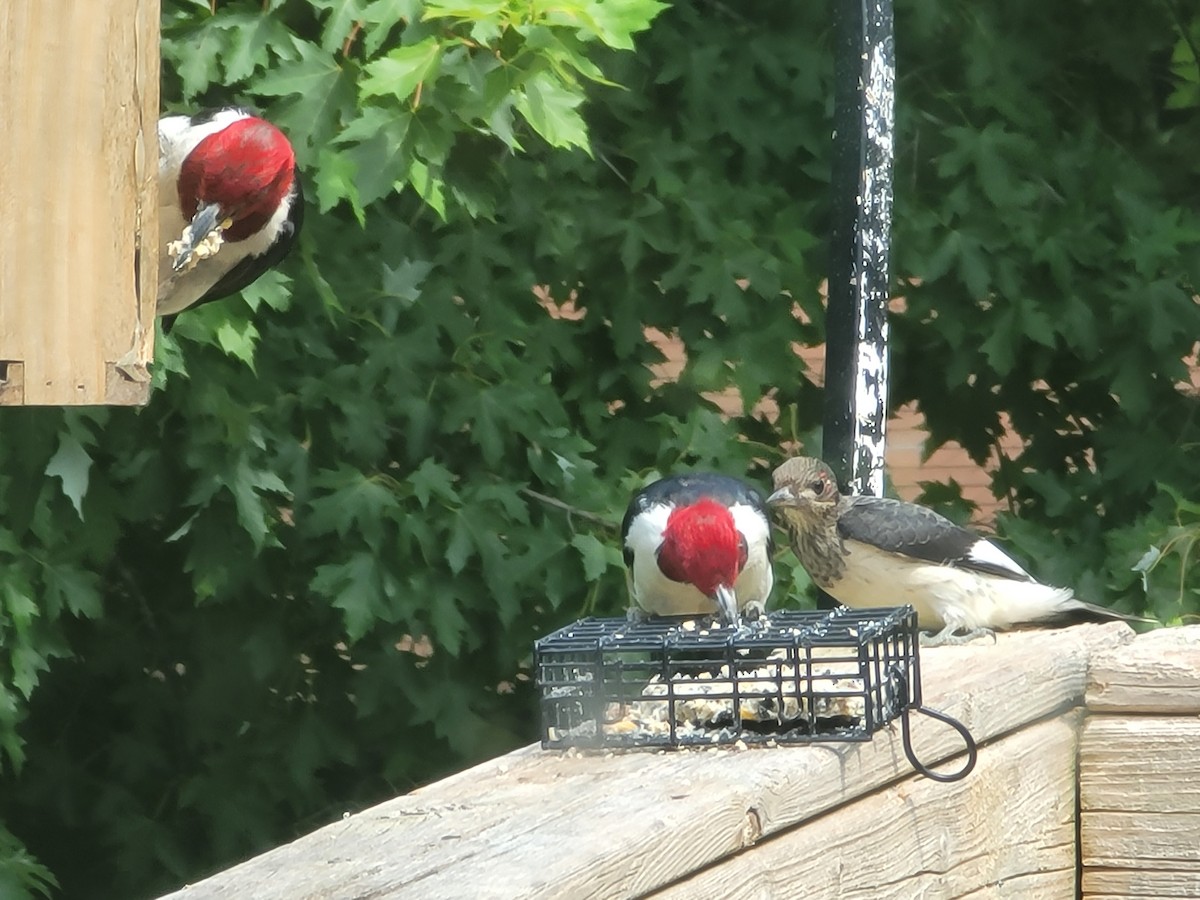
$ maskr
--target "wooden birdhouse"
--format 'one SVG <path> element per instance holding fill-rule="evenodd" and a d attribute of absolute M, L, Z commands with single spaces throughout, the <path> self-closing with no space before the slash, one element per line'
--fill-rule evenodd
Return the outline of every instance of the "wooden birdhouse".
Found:
<path fill-rule="evenodd" d="M 0 155 L 0 405 L 135 405 L 147 402 L 150 388 L 147 366 L 153 356 L 156 251 L 142 242 L 157 234 L 157 122 L 159 98 L 159 0 L 91 0 L 87 3 L 5 0 L 0 6 L 0 114 L 6 148 Z"/>

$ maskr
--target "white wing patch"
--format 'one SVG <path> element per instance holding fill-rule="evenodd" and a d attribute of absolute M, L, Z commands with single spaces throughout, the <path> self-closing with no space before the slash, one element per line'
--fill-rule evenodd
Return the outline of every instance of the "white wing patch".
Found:
<path fill-rule="evenodd" d="M 625 540 L 626 546 L 635 553 L 635 561 L 642 556 L 648 556 L 652 558 L 661 542 L 672 507 L 667 505 L 655 504 L 645 509 L 633 518 Z"/>
<path fill-rule="evenodd" d="M 770 524 L 760 511 L 749 505 L 738 503 L 730 507 L 736 528 L 746 540 L 748 552 L 746 563 L 734 586 L 739 610 L 751 603 L 766 603 L 773 587 L 773 566 L 768 554 L 771 532 Z"/>
<path fill-rule="evenodd" d="M 624 543 L 634 553 L 630 572 L 629 585 L 632 603 L 649 613 L 661 615 L 704 613 L 715 611 L 715 604 L 693 586 L 672 581 L 662 574 L 657 562 L 657 554 L 672 507 L 665 504 L 653 504 L 634 517 Z"/>
<path fill-rule="evenodd" d="M 750 549 L 760 545 L 764 550 L 770 536 L 770 524 L 764 517 L 762 513 L 753 507 L 746 504 L 738 503 L 730 507 L 735 526 L 740 533 L 744 536 Z"/>
<path fill-rule="evenodd" d="M 980 563 L 1006 570 L 1023 579 L 1033 580 L 1031 575 L 1027 572 L 995 544 L 985 539 L 978 539 L 968 552 L 966 561 Z"/>

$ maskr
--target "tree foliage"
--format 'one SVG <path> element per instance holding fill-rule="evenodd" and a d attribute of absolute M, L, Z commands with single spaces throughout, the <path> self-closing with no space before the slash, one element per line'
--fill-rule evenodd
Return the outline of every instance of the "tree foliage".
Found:
<path fill-rule="evenodd" d="M 648 0 L 288 0 L 278 2 L 164 3 L 164 106 L 173 110 L 237 101 L 258 105 L 294 139 L 314 208 L 294 257 L 242 296 L 186 314 L 158 345 L 155 394 L 145 410 L 0 410 L 0 496 L 0 822 L 0 885 L 72 897 L 146 897 L 453 769 L 532 739 L 536 723 L 527 671 L 532 638 L 587 612 L 617 613 L 625 603 L 615 529 L 630 491 L 655 473 L 700 466 L 762 478 L 786 447 L 813 441 L 821 394 L 791 348 L 823 341 L 819 286 L 825 270 L 831 88 L 827 11 L 819 4 L 658 4 Z M 1000 467 L 994 487 L 1012 503 L 1001 530 L 1043 578 L 1076 584 L 1087 598 L 1175 618 L 1198 605 L 1187 536 L 1197 534 L 1197 400 L 1177 387 L 1200 330 L 1197 277 L 1195 25 L 1178 21 L 1167 4 L 1134 10 L 1103 0 L 1086 15 L 1019 0 L 1000 13 L 961 2 L 900 4 L 897 197 L 893 263 L 908 309 L 894 320 L 895 402 L 917 399 L 937 444 L 954 438 L 983 460 L 1008 416 L 1027 447 Z M 663 356 L 647 327 L 679 338 L 687 361 L 677 380 L 655 377 Z M 807 583 L 783 553 L 778 581 L 794 593 Z M 1154 543 L 1164 551 L 1146 582 L 1132 569 Z M 711 397 L 733 389 L 741 414 L 722 416 Z"/>
<path fill-rule="evenodd" d="M 897 319 L 898 400 L 919 399 L 935 444 L 955 438 L 982 462 L 1007 424 L 1027 443 L 1020 455 L 1002 460 L 993 487 L 1011 506 L 1000 527 L 1045 578 L 1076 585 L 1081 595 L 1148 611 L 1168 622 L 1200 607 L 1197 582 L 1180 587 L 1178 556 L 1143 588 L 1133 568 L 1149 545 L 1164 538 L 1179 498 L 1200 495 L 1200 405 L 1183 360 L 1195 356 L 1200 328 L 1200 187 L 1190 155 L 1200 132 L 1195 90 L 1199 62 L 1172 2 L 1135 10 L 1111 3 L 1046 10 L 1027 3 L 998 15 L 982 9 L 937 16 L 915 8 L 908 22 L 911 43 L 936 49 L 900 81 L 902 141 L 897 173 L 896 269 L 917 281 L 906 286 L 907 313 Z"/>

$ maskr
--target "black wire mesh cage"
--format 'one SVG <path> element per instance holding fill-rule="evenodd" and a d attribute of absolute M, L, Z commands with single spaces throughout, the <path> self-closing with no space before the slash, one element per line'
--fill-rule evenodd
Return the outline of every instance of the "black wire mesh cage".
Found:
<path fill-rule="evenodd" d="M 534 659 L 540 698 L 543 748 L 675 747 L 732 743 L 790 743 L 869 740 L 875 731 L 921 703 L 916 615 L 911 606 L 865 610 L 777 611 L 756 622 L 736 627 L 709 625 L 703 620 L 661 616 L 636 623 L 616 618 L 584 618 L 535 642 Z"/>

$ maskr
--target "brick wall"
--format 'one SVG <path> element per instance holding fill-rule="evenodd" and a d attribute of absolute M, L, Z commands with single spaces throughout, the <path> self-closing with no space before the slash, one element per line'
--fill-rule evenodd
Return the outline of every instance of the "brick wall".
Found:
<path fill-rule="evenodd" d="M 885 457 L 895 490 L 902 499 L 913 500 L 921 493 L 920 481 L 945 482 L 952 478 L 962 486 L 964 496 L 980 507 L 973 521 L 982 524 L 990 523 L 1001 504 L 991 493 L 989 470 L 974 463 L 960 445 L 953 443 L 942 446 L 926 460 L 922 460 L 927 434 L 923 427 L 923 418 L 913 403 L 900 408 L 889 421 Z M 667 360 L 653 368 L 658 382 L 673 380 L 681 371 L 685 361 L 684 351 L 678 341 L 656 329 L 647 329 L 647 339 L 662 351 Z M 824 369 L 824 346 L 812 348 L 795 348 L 814 381 L 821 383 Z M 728 414 L 737 414 L 741 408 L 740 396 L 733 389 L 708 396 Z M 754 413 L 773 419 L 779 411 L 771 400 L 763 400 Z M 1017 452 L 1020 448 L 1020 439 L 1009 434 L 1000 442 L 1006 451 Z"/>

